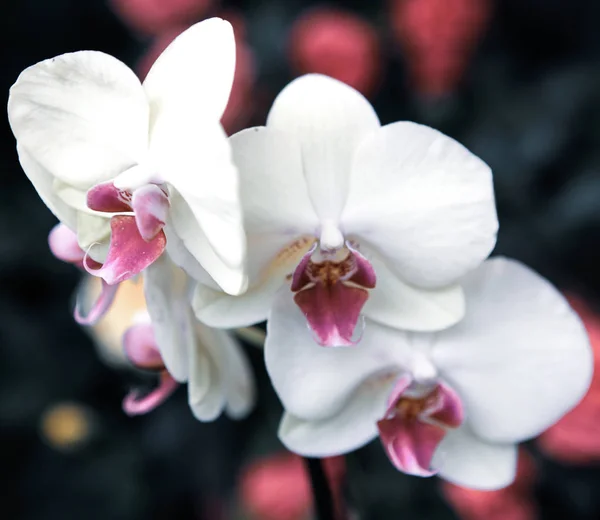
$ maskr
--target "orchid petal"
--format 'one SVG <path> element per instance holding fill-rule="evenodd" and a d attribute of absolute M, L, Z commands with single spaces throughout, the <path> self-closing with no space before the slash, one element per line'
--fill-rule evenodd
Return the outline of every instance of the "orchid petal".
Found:
<path fill-rule="evenodd" d="M 116 188 L 112 181 L 108 181 L 94 186 L 88 190 L 86 200 L 87 207 L 95 211 L 104 212 L 111 212 L 115 213 L 122 212 L 132 212 L 131 200 L 131 196 Z"/>
<path fill-rule="evenodd" d="M 210 326 L 221 328 L 236 328 L 249 326 L 266 320 L 278 291 L 282 286 L 287 284 L 286 279 L 291 276 L 298 263 L 309 249 L 313 246 L 314 239 L 307 237 L 301 237 L 287 244 L 281 251 L 274 253 L 272 262 L 256 276 L 256 281 L 244 294 L 234 297 L 200 283 L 196 286 L 192 303 L 197 318 L 202 322 Z M 253 242 L 250 248 L 250 255 L 259 247 Z M 288 293 L 291 301 L 292 294 Z"/>
<path fill-rule="evenodd" d="M 508 443 L 517 442 L 538 435 L 576 405 L 589 387 L 593 368 L 592 355 L 585 329 L 580 320 L 559 292 L 548 282 L 520 263 L 502 258 L 495 258 L 486 262 L 476 271 L 465 278 L 464 285 L 467 301 L 467 312 L 463 321 L 439 335 L 432 349 L 432 360 L 439 368 L 442 376 L 460 395 L 466 410 L 468 421 L 474 432 L 485 439 Z"/>
<path fill-rule="evenodd" d="M 292 415 L 289 411 L 285 413 L 279 426 L 278 436 L 282 443 L 290 450 L 303 456 L 314 457 L 326 457 L 344 454 L 364 446 L 378 435 L 377 422 L 384 414 L 386 407 L 386 400 L 393 383 L 393 379 L 374 379 L 365 382 L 349 395 L 341 408 L 334 415 L 321 419 L 310 420 Z M 337 350 L 336 353 L 342 353 L 348 350 Z"/>
<path fill-rule="evenodd" d="M 266 366 L 274 387 L 286 410 L 295 416 L 313 420 L 324 419 L 337 413 L 355 390 L 364 382 L 376 375 L 393 375 L 410 360 L 412 353 L 408 342 L 401 333 L 375 324 L 367 326 L 360 344 L 356 347 L 337 349 L 324 348 L 315 343 L 307 326 L 305 317 L 294 303 L 291 295 L 285 287 L 277 294 L 267 325 L 267 336 L 264 349 Z M 384 409 L 375 421 L 383 416 Z"/>
<path fill-rule="evenodd" d="M 230 141 L 234 162 L 238 167 L 240 175 L 240 191 L 244 214 L 244 223 L 248 237 L 248 265 L 250 284 L 254 283 L 281 249 L 302 235 L 314 235 L 318 229 L 319 222 L 310 200 L 304 175 L 300 145 L 289 135 L 282 131 L 264 127 L 255 127 L 240 132 L 230 137 Z"/>
<path fill-rule="evenodd" d="M 378 420 L 379 434 L 384 448 L 391 461 L 398 470 L 408 474 L 425 477 L 434 475 L 436 471 L 431 469 L 431 462 L 435 451 L 446 433 L 444 429 L 438 426 L 422 422 L 418 420 L 407 421 L 400 417 Z"/>
<path fill-rule="evenodd" d="M 164 112 L 176 111 L 182 122 L 190 121 L 196 118 L 212 118 L 216 123 L 221 117 L 227 104 L 233 81 L 236 56 L 234 34 L 230 23 L 219 18 L 211 18 L 194 25 L 177 36 L 156 60 L 147 75 L 143 85 L 150 102 L 153 120 L 159 119 Z"/>
<path fill-rule="evenodd" d="M 85 251 L 94 261 L 103 264 L 106 260 L 110 248 L 111 226 L 111 215 L 100 216 L 79 212 L 77 215 L 77 238 L 80 248 Z"/>
<path fill-rule="evenodd" d="M 170 205 L 168 197 L 161 188 L 153 184 L 149 184 L 134 191 L 132 199 L 132 207 L 134 211 L 137 227 L 143 239 L 147 241 L 152 240 L 163 228 L 167 219 Z"/>
<path fill-rule="evenodd" d="M 126 356 L 130 362 L 137 368 L 149 370 L 164 370 L 164 364 L 156 343 L 153 327 L 151 323 L 137 323 L 128 328 L 123 337 L 123 348 Z"/>
<path fill-rule="evenodd" d="M 464 422 L 464 411 L 461 399 L 455 391 L 444 382 L 438 383 L 437 398 L 432 407 L 425 410 L 424 413 L 427 417 L 448 428 L 457 428 Z"/>
<path fill-rule="evenodd" d="M 355 150 L 366 136 L 380 127 L 379 121 L 371 105 L 360 93 L 341 82 L 325 76 L 314 74 L 309 74 L 296 79 L 287 85 L 276 98 L 268 116 L 267 127 L 286 132 L 301 144 L 302 162 L 310 197 L 317 213 L 321 220 L 330 220 L 337 223 L 347 198 L 352 162 Z"/>
<path fill-rule="evenodd" d="M 161 374 L 159 386 L 146 396 L 142 397 L 135 391 L 128 394 L 122 404 L 124 412 L 128 415 L 132 416 L 145 414 L 153 410 L 167 400 L 177 388 L 178 384 L 166 371 Z"/>
<path fill-rule="evenodd" d="M 106 314 L 113 302 L 120 284 L 109 285 L 106 281 L 101 280 L 102 284 L 101 294 L 91 306 L 90 310 L 84 315 L 81 309 L 83 302 L 79 301 L 82 296 L 85 300 L 85 295 L 78 294 L 74 314 L 74 319 L 79 325 L 86 326 L 90 326 L 96 324 Z"/>
<path fill-rule="evenodd" d="M 11 89 L 8 105 L 9 122 L 20 147 L 33 156 L 38 163 L 54 176 L 75 187 L 85 189 L 117 175 L 142 159 L 148 147 L 148 104 L 141 85 L 134 72 L 117 59 L 103 53 L 94 51 L 83 51 L 63 55 L 43 61 L 23 71 Z"/>
<path fill-rule="evenodd" d="M 245 257 L 246 243 L 237 178 L 237 171 L 230 159 L 229 145 L 221 127 L 216 124 L 211 128 L 178 140 L 167 125 L 163 128 L 166 139 L 174 139 L 172 146 L 163 141 L 162 157 L 159 161 L 163 170 L 171 172 L 169 176 L 171 209 L 169 223 L 192 255 L 226 293 L 237 295 L 247 288 L 247 278 L 245 272 Z M 202 149 L 198 151 L 198 141 L 203 143 Z"/>
<path fill-rule="evenodd" d="M 17 150 L 21 166 L 43 202 L 58 219 L 69 228 L 73 230 L 77 229 L 77 212 L 57 195 L 54 189 L 53 178 L 52 174 L 31 154 L 24 149 L 23 146 L 17 143 Z"/>
<path fill-rule="evenodd" d="M 216 366 L 220 373 L 222 378 L 226 400 L 226 411 L 231 418 L 238 419 L 245 417 L 251 410 L 255 403 L 256 393 L 254 381 L 249 363 L 241 347 L 228 331 L 210 328 L 198 323 L 196 329 L 198 341 L 214 361 Z"/>
<path fill-rule="evenodd" d="M 457 142 L 435 130 L 415 123 L 397 122 L 383 127 L 366 138 L 356 152 L 352 170 L 348 200 L 342 219 L 344 229 L 375 249 L 404 281 L 414 285 L 431 288 L 449 285 L 474 268 L 486 258 L 494 247 L 498 225 L 496 216 L 491 172 L 488 166 Z"/>
<path fill-rule="evenodd" d="M 458 284 L 435 290 L 418 288 L 402 281 L 386 264 L 377 254 L 362 249 L 371 263 L 378 277 L 378 282 L 375 288 L 369 292 L 369 297 L 363 309 L 364 316 L 385 325 L 399 329 L 424 332 L 441 330 L 455 324 L 464 316 L 465 310 L 464 294 L 462 289 Z"/>
<path fill-rule="evenodd" d="M 144 274 L 144 290 L 148 313 L 151 319 L 157 344 L 165 365 L 167 369 L 178 382 L 188 381 L 190 367 L 188 360 L 191 350 L 195 348 L 195 335 L 193 321 L 189 307 L 188 296 L 190 281 L 187 276 L 170 261 L 167 255 L 163 255 L 147 268 Z"/>
<path fill-rule="evenodd" d="M 502 444 L 488 443 L 472 433 L 466 426 L 453 430 L 449 430 L 441 442 L 431 464 L 437 468 L 439 476 L 457 485 L 480 490 L 493 490 L 505 487 L 512 483 L 515 477 L 518 451 L 516 444 Z"/>
<path fill-rule="evenodd" d="M 105 262 L 100 269 L 91 269 L 84 259 L 84 267 L 90 274 L 100 277 L 111 285 L 124 281 L 140 273 L 156 260 L 163 253 L 166 243 L 164 232 L 159 233 L 152 241 L 146 242 L 140 235 L 134 217 L 119 215 L 111 218 L 111 231 L 110 248 Z"/>
<path fill-rule="evenodd" d="M 48 237 L 49 246 L 52 253 L 55 257 L 65 262 L 76 264 L 81 263 L 86 253 L 79 247 L 77 240 L 77 234 L 61 222 L 53 227 Z"/>
<path fill-rule="evenodd" d="M 196 345 L 189 351 L 189 364 L 188 397 L 189 405 L 194 415 L 199 421 L 206 422 L 215 420 L 222 412 L 226 405 L 226 391 L 224 387 L 224 377 L 214 361 L 201 345 Z"/>

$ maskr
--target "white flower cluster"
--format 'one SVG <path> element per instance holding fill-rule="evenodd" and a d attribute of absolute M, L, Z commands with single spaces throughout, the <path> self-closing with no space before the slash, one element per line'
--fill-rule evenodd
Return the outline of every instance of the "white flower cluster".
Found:
<path fill-rule="evenodd" d="M 185 30 L 158 58 L 143 84 L 121 61 L 99 52 L 77 52 L 46 60 L 25 70 L 10 91 L 8 111 L 22 167 L 45 203 L 61 222 L 49 239 L 55 255 L 79 265 L 104 282 L 102 294 L 87 317 L 77 308 L 76 319 L 90 325 L 108 309 L 119 283 L 143 273 L 149 321 L 136 324 L 124 337 L 125 350 L 135 365 L 162 371 L 163 397 L 126 404 L 132 414 L 150 409 L 180 382 L 188 382 L 191 409 L 199 420 L 214 420 L 223 410 L 236 418 L 249 413 L 255 396 L 247 359 L 225 330 L 268 321 L 264 357 L 272 383 L 286 410 L 278 436 L 292 452 L 317 457 L 347 453 L 379 437 L 392 463 L 401 471 L 423 477 L 435 473 L 458 484 L 487 490 L 505 486 L 514 479 L 517 443 L 539 434 L 574 406 L 587 391 L 592 374 L 592 357 L 584 328 L 561 294 L 545 280 L 518 262 L 502 258 L 486 259 L 495 245 L 497 224 L 491 171 L 487 165 L 454 140 L 430 128 L 405 121 L 382 126 L 368 100 L 351 88 L 326 76 L 306 75 L 291 82 L 275 99 L 265 126 L 246 129 L 228 138 L 219 122 L 229 98 L 235 64 L 235 44 L 230 24 L 214 17 Z"/>

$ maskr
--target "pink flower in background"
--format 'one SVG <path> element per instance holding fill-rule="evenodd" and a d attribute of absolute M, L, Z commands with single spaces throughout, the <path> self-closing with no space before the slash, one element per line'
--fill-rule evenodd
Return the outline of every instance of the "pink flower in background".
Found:
<path fill-rule="evenodd" d="M 320 73 L 337 79 L 351 86 L 368 97 L 377 89 L 381 77 L 382 65 L 380 43 L 376 29 L 363 19 L 351 13 L 336 9 L 319 8 L 310 11 L 295 22 L 290 38 L 290 57 L 294 71 L 299 75 L 307 73 Z"/>
<path fill-rule="evenodd" d="M 517 473 L 514 483 L 503 489 L 492 491 L 484 491 L 469 489 L 447 482 L 442 482 L 442 492 L 448 502 L 462 520 L 535 520 L 537 516 L 536 504 L 532 493 L 535 477 L 536 468 L 532 459 L 526 451 L 520 450 L 519 455 Z"/>
<path fill-rule="evenodd" d="M 417 91 L 425 95 L 440 96 L 451 92 L 461 80 L 477 44 L 484 32 L 490 17 L 492 5 L 490 0 L 392 0 L 390 18 L 395 35 L 403 47 L 408 67 Z"/>
<path fill-rule="evenodd" d="M 128 25 L 133 29 L 146 34 L 157 35 L 169 30 L 172 26 L 183 25 L 190 25 L 203 17 L 216 2 L 216 0 L 110 0 L 110 4 L 117 15 Z"/>
<path fill-rule="evenodd" d="M 311 486 L 302 458 L 290 453 L 284 452 L 262 458 L 247 467 L 240 480 L 240 493 L 243 506 L 253 520 L 308 520 L 311 516 L 313 501 Z M 343 502 L 341 484 L 346 472 L 345 457 L 329 457 L 322 459 L 323 468 L 331 489 L 337 516 L 344 519 L 342 512 Z"/>
<path fill-rule="evenodd" d="M 241 499 L 245 510 L 249 512 L 253 520 L 309 520 L 312 504 L 312 493 L 310 484 L 301 458 L 289 453 L 282 453 L 261 459 L 247 467 L 241 478 L 240 485 Z"/>
<path fill-rule="evenodd" d="M 557 460 L 572 464 L 588 464 L 600 461 L 600 322 L 600 316 L 591 309 L 583 300 L 571 297 L 569 301 L 583 321 L 589 336 L 594 353 L 595 363 L 595 374 L 588 392 L 579 405 L 552 427 L 541 435 L 538 440 L 538 446 L 548 455 Z"/>

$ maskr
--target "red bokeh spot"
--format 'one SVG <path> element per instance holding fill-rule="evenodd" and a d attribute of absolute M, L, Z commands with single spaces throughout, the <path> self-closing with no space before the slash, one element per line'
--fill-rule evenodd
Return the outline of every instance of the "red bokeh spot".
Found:
<path fill-rule="evenodd" d="M 133 29 L 142 33 L 152 35 L 157 35 L 170 30 L 173 26 L 191 24 L 201 19 L 214 4 L 216 0 L 109 0 L 114 11 L 123 21 Z"/>
<path fill-rule="evenodd" d="M 491 0 L 391 0 L 390 19 L 395 36 L 403 48 L 407 65 L 415 87 L 422 95 L 439 96 L 449 93 L 455 88 L 462 78 L 478 42 L 486 29 L 491 13 Z"/>
<path fill-rule="evenodd" d="M 351 86 L 367 96 L 372 95 L 379 85 L 382 67 L 379 38 L 376 30 L 366 21 L 355 15 L 341 10 L 321 8 L 311 11 L 297 20 L 292 30 L 290 42 L 290 55 L 292 66 L 296 74 L 319 73 L 333 77 Z"/>

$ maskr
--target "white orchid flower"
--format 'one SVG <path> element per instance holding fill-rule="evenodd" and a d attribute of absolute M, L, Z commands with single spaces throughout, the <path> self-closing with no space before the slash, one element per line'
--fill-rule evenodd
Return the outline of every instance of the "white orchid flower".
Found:
<path fill-rule="evenodd" d="M 144 288 L 146 303 L 146 310 L 127 331 L 123 338 L 125 353 L 131 362 L 139 368 L 156 371 L 160 374 L 160 383 L 156 390 L 141 398 L 134 391 L 124 400 L 124 410 L 131 415 L 148 412 L 167 398 L 179 383 L 187 382 L 190 407 L 196 418 L 202 421 L 213 421 L 224 411 L 232 418 L 242 418 L 250 412 L 255 402 L 255 386 L 250 366 L 241 347 L 230 332 L 207 327 L 196 320 L 189 303 L 189 295 L 194 282 L 164 254 L 144 271 Z"/>
<path fill-rule="evenodd" d="M 402 121 L 382 127 L 372 107 L 360 93 L 340 82 L 322 75 L 307 75 L 293 81 L 279 94 L 269 114 L 266 126 L 248 129 L 230 137 L 234 160 L 240 171 L 240 185 L 248 243 L 249 291 L 235 299 L 205 285 L 198 285 L 193 304 L 198 318 L 211 326 L 228 328 L 249 325 L 266 319 L 278 289 L 284 284 L 306 317 L 318 343 L 332 347 L 356 343 L 361 315 L 386 325 L 420 331 L 438 330 L 456 323 L 464 314 L 463 292 L 455 281 L 483 261 L 495 244 L 497 226 L 491 172 L 487 165 L 451 138 L 425 126 Z"/>
<path fill-rule="evenodd" d="M 290 450 L 305 456 L 323 457 L 347 453 L 364 445 L 379 436 L 392 463 L 406 473 L 423 476 L 438 472 L 441 477 L 462 486 L 492 490 L 508 485 L 514 478 L 518 443 L 538 435 L 576 405 L 589 387 L 593 368 L 593 358 L 584 327 L 559 292 L 544 279 L 517 262 L 497 257 L 487 262 L 464 279 L 467 311 L 465 318 L 455 326 L 437 333 L 408 333 L 370 322 L 359 347 L 344 349 L 324 349 L 315 344 L 305 326 L 303 316 L 285 295 L 280 294 L 268 327 L 265 355 L 268 372 L 286 410 L 278 435 Z"/>
<path fill-rule="evenodd" d="M 196 24 L 178 36 L 157 60 L 142 84 L 131 69 L 117 59 L 101 52 L 87 51 L 65 54 L 41 62 L 23 71 L 11 89 L 8 104 L 8 114 L 23 169 L 44 201 L 62 223 L 77 234 L 79 245 L 94 259 L 83 262 L 86 269 L 112 285 L 138 274 L 155 261 L 169 245 L 171 235 L 177 247 L 173 257 L 197 261 L 226 293 L 239 294 L 247 284 L 244 270 L 245 242 L 239 199 L 237 172 L 232 162 L 229 143 L 219 121 L 225 108 L 231 88 L 235 65 L 235 43 L 231 25 L 222 19 L 213 18 Z"/>

